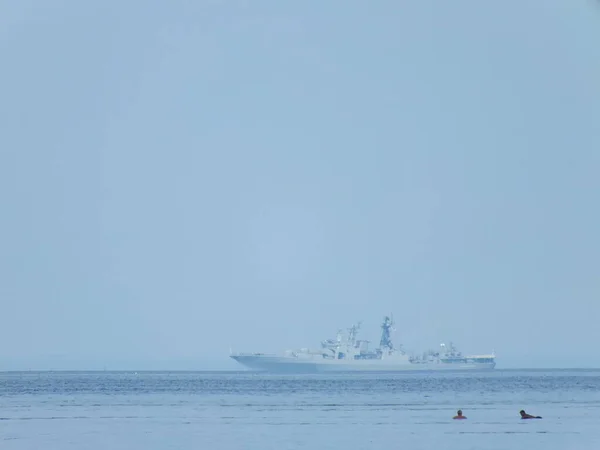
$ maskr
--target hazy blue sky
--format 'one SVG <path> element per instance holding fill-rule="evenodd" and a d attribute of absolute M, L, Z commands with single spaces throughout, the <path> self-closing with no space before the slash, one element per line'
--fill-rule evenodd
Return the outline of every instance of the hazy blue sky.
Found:
<path fill-rule="evenodd" d="M 600 6 L 586 0 L 438 1 L 141 1 L 18 0 L 0 2 L 0 369 L 39 368 L 237 368 L 228 351 L 275 351 L 290 347 L 313 346 L 362 318 L 364 337 L 378 342 L 382 315 L 393 311 L 398 323 L 395 341 L 416 352 L 452 339 L 464 352 L 498 352 L 498 367 L 539 366 L 600 366 Z"/>

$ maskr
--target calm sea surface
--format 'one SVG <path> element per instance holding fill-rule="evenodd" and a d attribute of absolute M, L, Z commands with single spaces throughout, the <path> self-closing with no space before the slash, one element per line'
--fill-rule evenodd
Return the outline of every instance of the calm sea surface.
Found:
<path fill-rule="evenodd" d="M 491 373 L 449 374 L 316 375 L 286 376 L 229 373 L 0 373 L 0 450 L 45 449 L 146 449 L 245 449 L 249 450 L 288 449 L 478 449 L 520 449 L 569 450 L 600 449 L 600 371 L 567 371 L 533 372 L 497 370 Z M 543 416 L 542 420 L 521 421 L 517 412 L 521 409 Z M 468 421 L 452 421 L 457 408 L 462 408 Z"/>

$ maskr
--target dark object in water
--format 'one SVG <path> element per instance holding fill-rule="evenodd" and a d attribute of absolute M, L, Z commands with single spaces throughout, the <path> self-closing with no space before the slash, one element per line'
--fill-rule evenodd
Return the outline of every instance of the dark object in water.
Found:
<path fill-rule="evenodd" d="M 521 419 L 542 419 L 542 417 L 540 416 L 534 416 L 527 413 L 523 410 L 520 411 Z"/>

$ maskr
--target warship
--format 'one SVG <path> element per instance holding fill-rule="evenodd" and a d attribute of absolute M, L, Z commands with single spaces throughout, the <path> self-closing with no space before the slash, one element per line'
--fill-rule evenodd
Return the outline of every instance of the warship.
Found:
<path fill-rule="evenodd" d="M 382 331 L 379 346 L 373 350 L 369 350 L 369 341 L 357 339 L 360 322 L 348 329 L 347 337 L 343 340 L 342 331 L 338 331 L 336 339 L 327 339 L 321 342 L 321 348 L 314 350 L 303 348 L 296 350 L 288 350 L 279 354 L 251 353 L 234 353 L 230 351 L 230 357 L 249 370 L 281 373 L 354 372 L 438 371 L 443 370 L 459 371 L 476 370 L 491 370 L 496 366 L 495 353 L 480 355 L 463 355 L 450 341 L 449 345 L 441 343 L 439 351 L 430 350 L 416 356 L 407 353 L 401 345 L 395 346 L 392 342 L 391 335 L 395 330 L 393 316 L 385 316 L 381 327 Z"/>

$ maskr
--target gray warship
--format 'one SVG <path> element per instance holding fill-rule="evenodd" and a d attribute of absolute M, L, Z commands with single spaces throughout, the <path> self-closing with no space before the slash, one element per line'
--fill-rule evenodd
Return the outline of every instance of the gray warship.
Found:
<path fill-rule="evenodd" d="M 308 349 L 288 350 L 279 354 L 249 353 L 231 353 L 230 357 L 248 369 L 255 371 L 282 373 L 357 372 L 439 371 L 444 370 L 459 371 L 490 370 L 495 368 L 495 353 L 479 355 L 463 355 L 452 343 L 440 345 L 439 351 L 429 350 L 418 356 L 410 355 L 400 345 L 396 347 L 392 342 L 391 335 L 395 331 L 393 315 L 384 317 L 379 345 L 375 350 L 369 350 L 369 341 L 357 339 L 360 326 L 360 322 L 350 327 L 344 340 L 342 330 L 338 331 L 336 339 L 328 339 L 321 342 L 321 348 L 317 350 Z"/>

